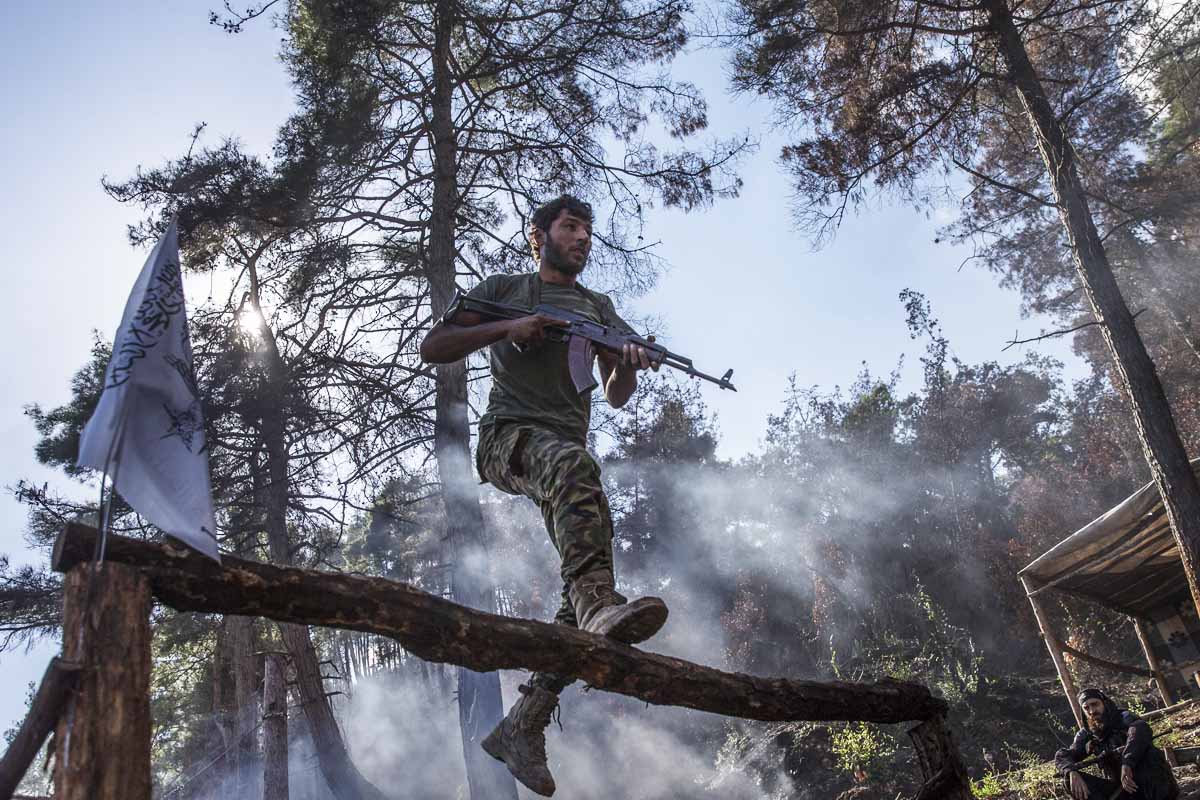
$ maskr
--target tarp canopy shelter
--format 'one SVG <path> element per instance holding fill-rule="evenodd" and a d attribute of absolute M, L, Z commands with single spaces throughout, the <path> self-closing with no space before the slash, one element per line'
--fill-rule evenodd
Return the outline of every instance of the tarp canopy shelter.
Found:
<path fill-rule="evenodd" d="M 1195 692 L 1194 673 L 1200 669 L 1200 649 L 1196 644 L 1200 628 L 1175 540 L 1157 486 L 1152 481 L 1033 561 L 1019 572 L 1073 710 L 1079 715 L 1074 684 L 1063 657 L 1064 653 L 1124 672 L 1153 675 L 1166 704 Z M 1048 591 L 1058 591 L 1086 599 L 1133 617 L 1150 670 L 1112 664 L 1064 646 L 1050 628 L 1039 599 Z M 1200 474 L 1200 458 L 1191 462 L 1193 470 Z"/>
<path fill-rule="evenodd" d="M 1044 589 L 1050 588 L 1084 597 L 1107 607 L 1134 616 L 1146 617 L 1173 599 L 1188 596 L 1189 592 L 1177 545 L 1169 525 L 1157 487 L 1151 482 L 1109 511 L 1059 543 L 1020 571 L 1020 576 L 1034 579 Z M 1192 462 L 1194 470 L 1200 463 L 1198 459 Z"/>

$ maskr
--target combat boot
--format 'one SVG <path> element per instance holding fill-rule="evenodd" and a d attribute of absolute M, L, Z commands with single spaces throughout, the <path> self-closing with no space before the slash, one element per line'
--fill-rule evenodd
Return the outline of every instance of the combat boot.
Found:
<path fill-rule="evenodd" d="M 553 795 L 556 787 L 547 763 L 545 729 L 550 723 L 558 701 L 557 695 L 547 690 L 527 685 L 519 685 L 521 696 L 498 726 L 482 741 L 481 746 L 491 756 L 505 763 L 513 777 L 536 793 L 547 797 Z"/>
<path fill-rule="evenodd" d="M 634 644 L 647 640 L 659 631 L 667 619 L 668 609 L 663 601 L 656 597 L 647 597 L 628 602 L 626 598 L 615 591 L 613 574 L 605 569 L 583 575 L 570 586 L 569 595 L 579 628 L 586 631 L 606 636 L 627 644 Z"/>

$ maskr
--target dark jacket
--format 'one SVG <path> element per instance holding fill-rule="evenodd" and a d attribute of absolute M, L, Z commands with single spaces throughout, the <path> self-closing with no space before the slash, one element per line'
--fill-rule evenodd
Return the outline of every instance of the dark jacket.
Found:
<path fill-rule="evenodd" d="M 1149 725 L 1131 712 L 1112 708 L 1107 716 L 1107 724 L 1101 736 L 1086 728 L 1078 731 L 1070 747 L 1059 749 L 1055 755 L 1055 765 L 1059 774 L 1065 776 L 1071 771 L 1079 769 L 1078 762 L 1095 755 L 1101 755 L 1099 765 L 1110 780 L 1119 781 L 1121 765 L 1129 765 L 1133 771 L 1133 777 L 1139 788 L 1139 795 L 1149 800 L 1166 800 L 1177 796 L 1176 781 L 1162 751 L 1152 744 L 1152 734 Z"/>

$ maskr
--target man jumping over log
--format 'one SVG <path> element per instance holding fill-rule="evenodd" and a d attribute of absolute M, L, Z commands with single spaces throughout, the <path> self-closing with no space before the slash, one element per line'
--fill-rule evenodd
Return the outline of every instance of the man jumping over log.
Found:
<path fill-rule="evenodd" d="M 463 310 L 434 326 L 421 345 L 421 358 L 428 363 L 450 363 L 489 346 L 492 386 L 487 410 L 480 420 L 476 466 L 482 479 L 506 493 L 527 496 L 539 505 L 550 537 L 561 559 L 562 602 L 554 621 L 631 644 L 647 640 L 663 626 L 669 612 L 660 598 L 646 597 L 631 602 L 615 591 L 611 519 L 598 464 L 585 447 L 590 418 L 590 392 L 578 392 L 568 369 L 568 344 L 546 338 L 546 330 L 564 323 L 542 314 L 487 322 L 482 315 Z M 594 321 L 628 333 L 634 332 L 617 314 L 610 298 L 577 283 L 591 250 L 592 206 L 565 194 L 534 211 L 529 236 L 538 270 L 530 274 L 490 276 L 470 292 L 467 298 L 533 308 L 544 303 L 578 313 Z M 544 731 L 570 678 L 538 673 L 520 687 L 521 697 L 482 745 L 489 754 L 505 763 L 516 779 L 540 795 L 551 796 L 556 788 L 547 764 Z M 627 344 L 622 355 L 598 352 L 602 389 L 611 407 L 622 407 L 635 391 L 638 371 L 654 367 L 643 347 Z"/>

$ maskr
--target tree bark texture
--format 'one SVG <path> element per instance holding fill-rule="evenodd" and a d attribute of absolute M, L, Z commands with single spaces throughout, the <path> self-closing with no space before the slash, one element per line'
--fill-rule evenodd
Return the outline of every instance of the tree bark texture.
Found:
<path fill-rule="evenodd" d="M 1037 146 L 1047 170 L 1083 289 L 1114 362 L 1117 381 L 1132 407 L 1139 438 L 1178 545 L 1194 604 L 1200 612 L 1200 582 L 1196 576 L 1200 560 L 1200 489 L 1188 459 L 1155 367 L 1144 346 L 1132 316 L 1120 292 L 1089 209 L 1071 145 L 1052 110 L 1017 29 L 1006 0 L 985 0 L 991 26 L 997 35 L 997 43 L 1030 120 Z"/>
<path fill-rule="evenodd" d="M 436 366 L 434 447 L 445 510 L 451 565 L 451 597 L 461 604 L 487 611 L 495 611 L 490 571 L 482 538 L 483 520 L 471 463 L 466 360 Z M 454 127 L 451 50 L 455 12 L 455 0 L 439 0 L 434 5 L 433 93 L 432 102 L 433 191 L 426 270 L 434 320 L 443 314 L 455 290 L 456 260 L 455 229 L 460 200 L 458 186 L 458 144 Z M 459 719 L 469 791 L 472 800 L 517 800 L 516 782 L 503 764 L 489 757 L 478 744 L 503 718 L 503 701 L 498 674 L 478 674 L 460 667 L 457 677 Z"/>
<path fill-rule="evenodd" d="M 288 800 L 289 793 L 287 713 L 286 690 L 286 661 L 280 653 L 270 653 L 265 656 L 263 692 L 263 800 Z"/>
<path fill-rule="evenodd" d="M 321 625 L 378 634 L 392 638 L 421 659 L 464 666 L 477 671 L 520 669 L 561 673 L 584 681 L 593 687 L 634 697 L 653 704 L 681 706 L 740 718 L 770 721 L 807 720 L 855 720 L 884 723 L 928 719 L 946 712 L 946 704 L 919 684 L 887 680 L 874 683 L 825 682 L 766 678 L 722 671 L 678 659 L 641 651 L 612 640 L 562 625 L 499 616 L 461 606 L 397 581 L 273 565 L 224 556 L 221 566 L 188 548 L 171 542 L 155 543 L 109 535 L 107 559 L 142 569 L 157 599 L 177 610 L 262 616 L 303 625 Z M 56 543 L 53 566 L 62 572 L 91 558 L 95 530 L 71 523 Z"/>
<path fill-rule="evenodd" d="M 195 782 L 201 792 L 231 772 L 236 746 L 236 697 L 232 666 L 233 659 L 228 640 L 228 627 L 221 623 L 214 631 L 214 654 L 211 662 L 212 706 L 214 724 L 220 736 L 221 752 L 217 755 L 212 767 L 200 775 Z"/>
<path fill-rule="evenodd" d="M 92 588 L 88 590 L 90 565 L 79 565 L 67 573 L 64 588 L 63 638 L 65 659 L 84 665 L 73 704 L 59 720 L 55 737 L 54 797 L 58 800 L 151 800 L 150 631 L 151 591 L 146 577 L 138 570 L 120 563 L 99 563 Z"/>
<path fill-rule="evenodd" d="M 56 726 L 78 684 L 82 668 L 77 664 L 54 656 L 47 668 L 28 712 L 0 762 L 0 800 L 10 799 L 51 732 Z"/>
<path fill-rule="evenodd" d="M 234 690 L 232 767 L 238 780 L 239 792 L 245 794 L 253 783 L 253 776 L 257 772 L 258 750 L 256 732 L 258 715 L 256 670 L 255 666 L 253 618 L 234 615 L 226 617 L 224 621 L 227 631 L 227 642 L 229 646 Z"/>
<path fill-rule="evenodd" d="M 920 724 L 909 731 L 925 782 L 914 800 L 973 800 L 974 796 L 968 776 L 957 747 L 954 743 L 944 716 L 937 716 Z"/>

